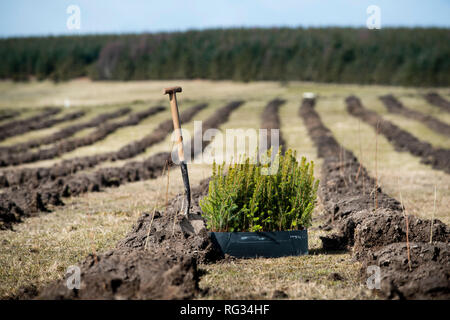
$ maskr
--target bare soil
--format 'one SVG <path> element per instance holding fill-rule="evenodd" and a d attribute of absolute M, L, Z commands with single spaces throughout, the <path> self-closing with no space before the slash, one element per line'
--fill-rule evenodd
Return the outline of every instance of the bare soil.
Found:
<path fill-rule="evenodd" d="M 12 109 L 5 109 L 0 112 L 0 121 L 2 121 L 6 120 L 11 119 L 20 115 L 20 112 L 16 110 Z"/>
<path fill-rule="evenodd" d="M 446 300 L 450 299 L 450 244 L 448 242 L 435 242 L 431 243 L 423 242 L 410 242 L 411 270 L 409 268 L 407 253 L 407 245 L 403 242 L 390 244 L 372 252 L 364 262 L 364 266 L 376 265 L 381 267 L 381 290 L 388 299 L 441 299 Z"/>
<path fill-rule="evenodd" d="M 271 147 L 271 134 L 272 130 L 279 130 L 279 145 L 281 148 L 281 152 L 284 153 L 285 151 L 285 145 L 286 145 L 285 141 L 282 137 L 279 113 L 279 108 L 287 101 L 279 99 L 274 99 L 268 103 L 263 112 L 262 117 L 261 129 L 267 129 L 267 140 L 266 144 L 268 149 L 272 148 Z"/>
<path fill-rule="evenodd" d="M 380 99 L 385 105 L 388 111 L 392 113 L 400 114 L 406 117 L 419 121 L 435 132 L 446 136 L 450 137 L 450 125 L 447 124 L 431 116 L 412 109 L 406 107 L 397 99 L 393 95 L 389 94 L 390 95 L 381 96 Z"/>
<path fill-rule="evenodd" d="M 440 148 L 433 147 L 430 143 L 420 140 L 407 131 L 401 129 L 375 112 L 364 108 L 359 99 L 355 96 L 351 96 L 346 99 L 348 113 L 364 121 L 372 126 L 388 139 L 394 146 L 397 151 L 407 151 L 416 156 L 421 157 L 421 162 L 430 165 L 435 169 L 440 170 L 450 174 L 450 149 Z"/>
<path fill-rule="evenodd" d="M 431 104 L 436 106 L 442 109 L 443 111 L 450 112 L 450 102 L 443 98 L 442 96 L 435 92 L 433 92 L 425 95 L 425 99 Z"/>

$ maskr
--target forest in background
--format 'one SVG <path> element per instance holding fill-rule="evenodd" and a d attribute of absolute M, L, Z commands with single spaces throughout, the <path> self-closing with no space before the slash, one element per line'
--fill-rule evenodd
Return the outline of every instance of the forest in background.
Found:
<path fill-rule="evenodd" d="M 351 28 L 248 28 L 244 29 L 214 29 L 199 31 L 117 35 L 93 35 L 0 39 L 0 79 L 11 79 L 24 82 L 32 77 L 62 81 L 84 76 L 97 80 L 193 79 L 202 79 L 248 81 L 264 80 L 289 81 L 293 80 L 344 83 L 379 84 L 414 86 L 450 86 L 450 30 L 435 28 L 389 28 L 378 30 Z"/>

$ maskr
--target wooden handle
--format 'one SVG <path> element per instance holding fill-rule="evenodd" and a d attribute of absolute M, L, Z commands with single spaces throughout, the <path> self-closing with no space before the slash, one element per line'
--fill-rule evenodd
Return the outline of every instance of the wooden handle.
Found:
<path fill-rule="evenodd" d="M 165 88 L 163 91 L 164 94 L 169 94 L 178 92 L 182 92 L 182 88 L 177 86 L 175 87 L 173 87 Z"/>
<path fill-rule="evenodd" d="M 175 92 L 169 93 L 170 102 L 171 106 L 171 111 L 173 122 L 174 130 L 176 130 L 178 135 L 177 139 L 178 149 L 178 154 L 180 161 L 184 161 L 185 160 L 184 155 L 183 144 L 183 140 L 181 132 L 181 127 L 180 123 L 178 107 L 177 103 L 176 94 Z"/>

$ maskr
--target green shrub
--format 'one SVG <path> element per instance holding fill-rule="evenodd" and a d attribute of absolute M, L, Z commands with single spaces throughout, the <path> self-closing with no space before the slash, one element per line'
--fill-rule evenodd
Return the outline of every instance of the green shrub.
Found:
<path fill-rule="evenodd" d="M 213 163 L 213 174 L 210 182 L 208 195 L 199 202 L 210 231 L 270 231 L 302 229 L 310 226 L 312 212 L 315 205 L 318 186 L 319 181 L 314 179 L 313 173 L 314 167 L 313 162 L 307 163 L 304 156 L 299 164 L 296 158 L 296 154 L 289 149 L 284 156 L 278 153 L 275 159 L 279 165 L 277 172 L 267 175 L 262 174 L 263 168 L 268 168 L 269 164 L 263 165 L 259 163 L 253 164 L 248 157 L 243 162 L 228 166 L 228 173 L 224 175 L 225 164 L 217 166 Z"/>

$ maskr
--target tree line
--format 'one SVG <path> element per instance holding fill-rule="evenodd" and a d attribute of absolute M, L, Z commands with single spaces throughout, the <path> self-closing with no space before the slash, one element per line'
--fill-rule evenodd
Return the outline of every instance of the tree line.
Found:
<path fill-rule="evenodd" d="M 61 81 L 83 76 L 96 80 L 192 79 L 200 78 L 217 80 L 228 79 L 239 81 L 267 80 L 286 81 L 294 80 L 345 83 L 404 85 L 419 86 L 450 86 L 450 30 L 437 28 L 389 28 L 378 30 L 351 28 L 245 28 L 241 29 L 212 29 L 200 31 L 117 35 L 96 35 L 0 39 L 0 78 L 22 81 L 33 77 Z"/>

